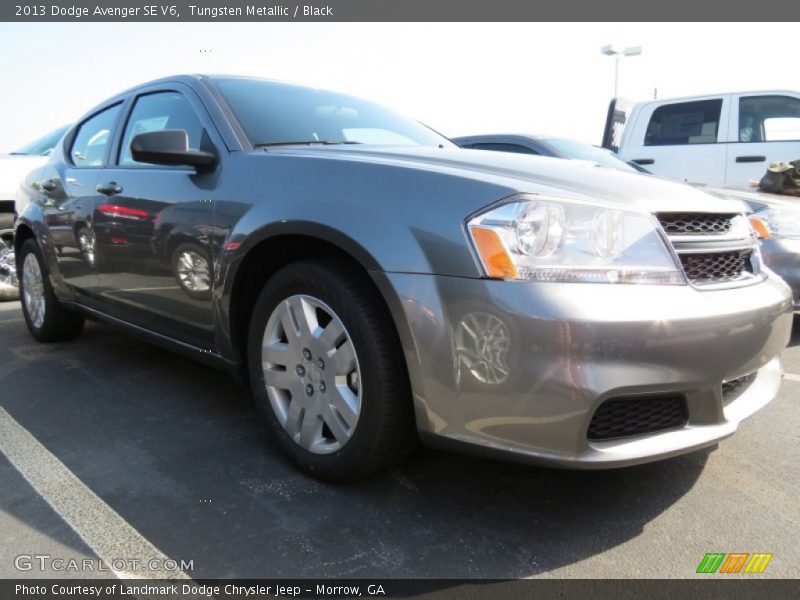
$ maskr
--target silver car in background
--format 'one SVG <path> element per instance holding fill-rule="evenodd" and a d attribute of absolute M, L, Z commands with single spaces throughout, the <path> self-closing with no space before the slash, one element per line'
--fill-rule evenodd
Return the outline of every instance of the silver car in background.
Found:
<path fill-rule="evenodd" d="M 796 311 L 800 311 L 800 198 L 724 186 L 708 188 L 709 192 L 715 195 L 745 202 L 748 206 L 751 213 L 751 220 L 761 242 L 761 251 L 765 265 L 786 281 L 793 290 L 794 306 Z"/>

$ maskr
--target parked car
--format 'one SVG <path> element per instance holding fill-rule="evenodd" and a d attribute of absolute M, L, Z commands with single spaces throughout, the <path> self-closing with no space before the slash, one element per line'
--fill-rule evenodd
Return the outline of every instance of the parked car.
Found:
<path fill-rule="evenodd" d="M 482 134 L 484 135 L 468 136 L 451 138 L 452 142 L 463 148 L 499 151 L 524 154 L 529 154 L 568 159 L 586 161 L 598 166 L 618 169 L 624 171 L 649 173 L 646 169 L 635 163 L 622 161 L 616 154 L 609 150 L 572 139 L 551 136 L 527 134 Z"/>
<path fill-rule="evenodd" d="M 762 266 L 743 204 L 715 198 L 693 188 L 610 169 L 588 169 L 565 160 L 461 149 L 421 124 L 372 103 L 341 94 L 265 80 L 222 76 L 182 76 L 150 82 L 117 95 L 89 111 L 66 135 L 37 179 L 28 176 L 24 188 L 30 201 L 17 223 L 15 239 L 25 320 L 32 335 L 42 343 L 74 338 L 88 314 L 246 379 L 277 443 L 299 468 L 324 479 L 363 477 L 400 459 L 420 438 L 428 444 L 577 468 L 618 467 L 665 458 L 715 444 L 774 398 L 781 382 L 780 353 L 789 341 L 793 300 L 788 285 Z M 191 240 L 209 260 L 211 295 L 191 298 L 166 274 L 141 268 L 142 256 L 161 247 L 138 238 L 129 240 L 115 269 L 97 271 L 104 246 L 96 245 L 94 265 L 79 251 L 57 253 L 48 219 L 53 212 L 90 214 L 93 224 L 105 204 L 132 209 L 143 200 L 193 208 L 171 214 L 198 233 Z M 699 224 L 714 224 L 713 232 L 681 224 L 689 212 Z"/>
<path fill-rule="evenodd" d="M 761 242 L 761 252 L 766 266 L 775 272 L 789 284 L 793 291 L 795 311 L 800 311 L 800 198 L 737 188 L 726 186 L 708 188 L 708 192 L 718 196 L 744 202 L 748 205 L 757 234 Z"/>
<path fill-rule="evenodd" d="M 15 215 L 15 195 L 20 184 L 28 172 L 39 166 L 45 164 L 50 153 L 67 128 L 62 127 L 40 138 L 18 150 L 5 155 L 0 155 L 0 230 L 13 227 Z"/>
<path fill-rule="evenodd" d="M 617 151 L 622 160 L 635 162 L 658 176 L 693 183 L 747 187 L 750 180 L 760 180 L 770 162 L 792 160 L 800 157 L 800 93 L 793 91 L 757 91 L 753 92 L 736 92 L 641 102 L 629 108 L 623 101 L 612 101 L 604 134 L 604 146 Z"/>

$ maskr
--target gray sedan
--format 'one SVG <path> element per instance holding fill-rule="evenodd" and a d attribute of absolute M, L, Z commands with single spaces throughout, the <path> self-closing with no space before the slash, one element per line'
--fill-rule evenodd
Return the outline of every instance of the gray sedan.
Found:
<path fill-rule="evenodd" d="M 113 96 L 88 112 L 65 135 L 46 166 L 30 174 L 22 186 L 27 206 L 16 223 L 15 246 L 26 325 L 42 344 L 76 337 L 88 315 L 234 374 L 248 384 L 274 438 L 297 467 L 326 480 L 360 478 L 401 459 L 417 442 L 581 469 L 616 467 L 664 458 L 714 444 L 776 397 L 782 374 L 779 356 L 791 336 L 792 296 L 786 284 L 764 267 L 742 203 L 715 198 L 692 187 L 557 159 L 460 149 L 432 130 L 371 102 L 323 90 L 243 77 L 178 76 L 151 82 Z"/>

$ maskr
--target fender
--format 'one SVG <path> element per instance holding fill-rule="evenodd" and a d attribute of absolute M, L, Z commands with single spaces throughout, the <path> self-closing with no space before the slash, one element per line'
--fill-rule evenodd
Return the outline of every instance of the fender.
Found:
<path fill-rule="evenodd" d="M 220 250 L 215 271 L 215 286 L 213 305 L 218 354 L 237 361 L 241 358 L 234 342 L 234 333 L 231 328 L 232 310 L 231 303 L 239 270 L 248 254 L 261 243 L 283 236 L 304 236 L 326 242 L 337 247 L 348 254 L 368 271 L 382 271 L 381 266 L 373 255 L 360 244 L 342 232 L 322 223 L 311 221 L 294 221 L 272 222 L 253 231 L 245 237 L 235 230 L 224 243 Z"/>
<path fill-rule="evenodd" d="M 21 228 L 26 227 L 33 232 L 33 236 L 42 252 L 48 274 L 54 293 L 59 300 L 74 301 L 76 297 L 72 288 L 66 284 L 58 266 L 55 247 L 52 238 L 44 224 L 43 212 L 38 204 L 32 202 L 27 205 L 22 214 L 18 217 L 15 228 L 15 232 Z M 18 238 L 15 234 L 15 252 L 18 256 L 20 246 L 17 242 Z"/>

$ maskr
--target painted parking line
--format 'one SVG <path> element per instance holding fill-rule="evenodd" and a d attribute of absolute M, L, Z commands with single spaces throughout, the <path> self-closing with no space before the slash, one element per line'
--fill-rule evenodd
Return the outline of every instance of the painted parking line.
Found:
<path fill-rule="evenodd" d="M 800 375 L 791 373 L 785 373 L 784 376 L 785 379 L 792 381 L 800 382 Z"/>
<path fill-rule="evenodd" d="M 0 406 L 0 450 L 34 489 L 95 553 L 117 577 L 124 579 L 189 579 L 185 572 L 178 570 L 165 570 L 162 565 L 172 566 L 169 559 L 81 481 L 56 457 L 6 411 Z M 126 564 L 124 568 L 115 568 L 115 564 Z"/>

